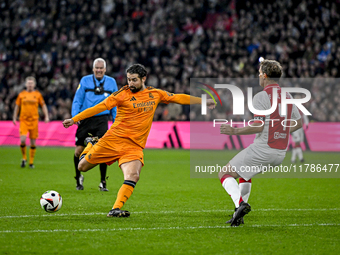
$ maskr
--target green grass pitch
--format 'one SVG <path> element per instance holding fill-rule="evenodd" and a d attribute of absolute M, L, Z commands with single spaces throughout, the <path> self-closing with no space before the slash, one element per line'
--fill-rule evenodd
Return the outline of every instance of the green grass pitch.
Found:
<path fill-rule="evenodd" d="M 133 194 L 123 208 L 131 212 L 130 218 L 107 218 L 106 215 L 114 202 L 118 190 L 123 182 L 123 176 L 116 163 L 108 168 L 108 192 L 104 193 L 98 190 L 99 180 L 99 169 L 97 168 L 85 173 L 84 191 L 76 191 L 75 186 L 73 160 L 74 148 L 37 148 L 35 169 L 20 169 L 20 147 L 0 147 L 0 254 L 189 254 L 339 254 L 340 246 L 340 206 L 339 202 L 340 178 L 313 178 L 279 179 L 254 178 L 249 202 L 252 206 L 252 210 L 245 218 L 245 224 L 240 227 L 229 227 L 225 222 L 233 210 L 233 203 L 217 179 L 190 178 L 190 151 L 182 150 L 145 150 L 145 165 L 142 170 L 141 178 Z M 63 206 L 59 212 L 49 215 L 40 208 L 39 200 L 42 193 L 52 189 L 57 191 L 63 196 Z M 321 159 L 325 162 L 339 162 L 339 153 L 305 153 L 306 162 L 317 163 Z M 236 152 L 224 152 L 226 163 Z M 289 163 L 290 153 L 288 153 L 284 163 Z"/>

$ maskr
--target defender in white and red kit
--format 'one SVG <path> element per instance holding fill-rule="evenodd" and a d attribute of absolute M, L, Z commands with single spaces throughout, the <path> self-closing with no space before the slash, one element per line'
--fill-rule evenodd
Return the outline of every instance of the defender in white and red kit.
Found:
<path fill-rule="evenodd" d="M 269 115 L 254 115 L 255 122 L 251 126 L 240 128 L 234 128 L 229 125 L 221 125 L 220 133 L 228 135 L 238 135 L 257 134 L 254 142 L 248 147 L 237 154 L 223 169 L 219 174 L 220 181 L 227 192 L 231 197 L 235 205 L 235 212 L 232 217 L 227 223 L 231 223 L 231 226 L 237 226 L 243 223 L 243 216 L 250 212 L 251 208 L 247 201 L 249 197 L 251 185 L 251 178 L 262 171 L 264 167 L 275 166 L 280 165 L 285 157 L 289 140 L 289 134 L 302 127 L 301 117 L 296 106 L 291 104 L 287 105 L 286 116 L 281 116 L 281 89 L 277 83 L 282 74 L 282 67 L 277 61 L 271 60 L 264 60 L 260 63 L 259 74 L 259 84 L 265 89 L 253 97 L 253 105 L 256 110 L 269 110 L 273 104 L 273 92 L 277 89 L 277 106 L 274 112 Z M 292 96 L 288 92 L 285 97 L 289 100 Z M 240 185 L 234 180 L 240 177 Z"/>

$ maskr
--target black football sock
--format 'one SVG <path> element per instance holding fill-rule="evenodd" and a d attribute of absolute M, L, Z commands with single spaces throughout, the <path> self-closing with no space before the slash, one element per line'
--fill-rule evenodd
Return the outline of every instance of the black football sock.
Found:
<path fill-rule="evenodd" d="M 79 169 L 78 171 L 79 157 L 76 157 L 74 154 L 74 163 L 76 175 L 75 178 L 77 179 L 77 183 L 80 176 L 81 175 Z"/>
<path fill-rule="evenodd" d="M 102 163 L 101 165 L 100 163 L 100 170 L 101 178 L 101 182 L 105 181 L 107 169 L 107 167 L 106 163 Z"/>

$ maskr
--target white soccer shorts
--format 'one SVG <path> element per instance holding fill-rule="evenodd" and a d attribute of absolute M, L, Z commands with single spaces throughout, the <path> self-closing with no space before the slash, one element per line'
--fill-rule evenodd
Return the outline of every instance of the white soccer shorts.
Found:
<path fill-rule="evenodd" d="M 235 157 L 231 159 L 229 163 L 233 168 L 243 179 L 248 180 L 252 178 L 257 174 L 262 172 L 263 166 L 276 166 L 281 164 L 285 157 L 287 151 L 283 150 L 273 149 L 269 147 L 258 146 L 255 144 L 251 144 L 250 146 L 238 153 Z"/>

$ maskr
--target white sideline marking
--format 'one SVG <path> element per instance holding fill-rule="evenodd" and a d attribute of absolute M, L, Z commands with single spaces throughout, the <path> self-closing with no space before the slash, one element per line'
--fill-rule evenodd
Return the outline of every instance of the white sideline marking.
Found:
<path fill-rule="evenodd" d="M 85 213 L 65 214 L 58 213 L 56 214 L 52 214 L 30 215 L 18 215 L 0 216 L 0 219 L 7 218 L 20 218 L 39 217 L 51 217 L 72 216 L 78 216 L 105 215 L 108 213 Z M 234 211 L 230 210 L 224 210 L 221 209 L 217 210 L 210 210 L 188 211 L 164 211 L 142 212 L 131 212 L 131 214 L 164 214 L 183 213 L 204 213 L 223 212 L 227 213 L 232 212 Z M 267 209 L 255 209 L 251 210 L 254 212 L 259 211 L 327 211 L 325 210 L 331 211 L 335 211 L 340 210 L 340 208 L 314 208 L 316 209 L 310 208 L 290 208 L 292 209 L 284 208 L 269 208 Z"/>
<path fill-rule="evenodd" d="M 0 231 L 0 233 L 39 233 L 68 232 L 91 232 L 124 231 L 135 231 L 144 230 L 148 231 L 157 230 L 181 230 L 204 229 L 220 229 L 235 228 L 230 226 L 223 225 L 221 226 L 204 226 L 182 227 L 179 226 L 175 227 L 165 227 L 143 228 L 124 228 L 102 229 L 64 229 L 42 230 L 6 230 Z M 240 228 L 249 228 L 254 227 L 252 228 L 265 227 L 299 227 L 322 226 L 339 226 L 340 223 L 316 223 L 312 224 L 298 224 L 276 225 L 278 224 L 270 225 L 252 225 L 240 226 Z"/>

